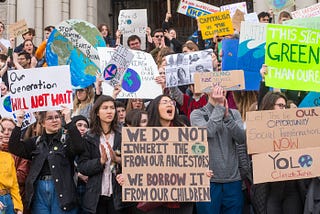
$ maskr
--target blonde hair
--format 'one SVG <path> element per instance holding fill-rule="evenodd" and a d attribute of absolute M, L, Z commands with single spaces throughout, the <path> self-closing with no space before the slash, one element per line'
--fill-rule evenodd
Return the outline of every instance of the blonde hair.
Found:
<path fill-rule="evenodd" d="M 86 91 L 87 96 L 86 100 L 82 101 L 82 102 L 78 99 L 77 94 L 75 94 L 73 104 L 73 111 L 75 112 L 78 110 L 76 109 L 81 109 L 85 108 L 88 104 L 90 104 L 94 102 L 94 98 L 95 94 L 93 86 L 89 86 L 83 89 Z"/>

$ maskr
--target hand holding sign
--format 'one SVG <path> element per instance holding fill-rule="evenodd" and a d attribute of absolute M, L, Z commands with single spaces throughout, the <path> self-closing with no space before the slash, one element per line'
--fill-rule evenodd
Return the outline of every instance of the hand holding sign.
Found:
<path fill-rule="evenodd" d="M 212 91 L 210 95 L 211 99 L 209 99 L 209 102 L 213 105 L 218 105 L 225 106 L 225 97 L 223 93 L 224 91 L 222 87 L 217 85 L 215 85 L 212 89 Z"/>
<path fill-rule="evenodd" d="M 21 127 L 24 119 L 25 111 L 23 110 L 18 110 L 16 114 L 16 121 L 17 119 L 16 125 L 19 127 Z"/>

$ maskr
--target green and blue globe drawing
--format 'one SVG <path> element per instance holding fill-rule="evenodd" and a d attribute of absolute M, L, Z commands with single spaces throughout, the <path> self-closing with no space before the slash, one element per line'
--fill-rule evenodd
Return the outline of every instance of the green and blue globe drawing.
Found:
<path fill-rule="evenodd" d="M 125 91 L 133 93 L 139 90 L 141 86 L 141 78 L 137 72 L 132 69 L 128 68 L 125 73 L 123 78 L 122 87 Z"/>
<path fill-rule="evenodd" d="M 4 109 L 8 112 L 12 112 L 11 103 L 10 96 L 8 96 L 4 99 L 3 100 L 3 105 Z"/>
<path fill-rule="evenodd" d="M 48 66 L 66 65 L 70 65 L 71 77 L 71 82 L 74 89 L 87 87 L 94 83 L 96 79 L 96 75 L 100 70 L 99 65 L 97 65 L 92 61 L 88 58 L 87 54 L 78 49 L 74 44 L 61 34 L 57 29 L 59 29 L 59 24 L 54 31 L 50 35 L 47 42 L 46 51 L 46 58 Z M 62 22 L 69 25 L 89 43 L 96 49 L 98 47 L 106 47 L 105 41 L 100 33 L 96 27 L 92 24 L 88 22 L 81 20 L 73 19 Z"/>

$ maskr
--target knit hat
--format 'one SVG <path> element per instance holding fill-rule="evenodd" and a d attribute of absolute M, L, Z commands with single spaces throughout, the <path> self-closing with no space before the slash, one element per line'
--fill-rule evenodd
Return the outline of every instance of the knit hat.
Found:
<path fill-rule="evenodd" d="M 72 117 L 72 122 L 75 124 L 77 121 L 82 120 L 86 122 L 89 128 L 89 122 L 87 118 L 85 116 L 81 115 L 77 115 L 77 116 Z"/>

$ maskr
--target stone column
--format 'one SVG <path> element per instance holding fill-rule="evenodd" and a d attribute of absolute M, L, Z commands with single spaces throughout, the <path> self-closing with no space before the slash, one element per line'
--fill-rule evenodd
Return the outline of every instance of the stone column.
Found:
<path fill-rule="evenodd" d="M 85 0 L 80 0 L 82 1 L 76 0 L 70 0 L 70 18 L 75 19 L 81 19 L 87 21 L 88 2 Z"/>

